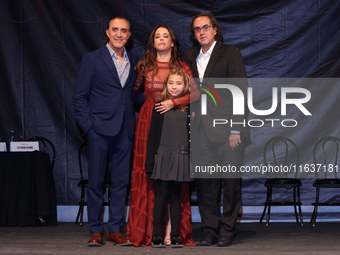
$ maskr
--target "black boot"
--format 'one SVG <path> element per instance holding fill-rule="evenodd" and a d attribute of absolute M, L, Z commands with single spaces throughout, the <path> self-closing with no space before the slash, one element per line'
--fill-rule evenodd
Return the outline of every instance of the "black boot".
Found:
<path fill-rule="evenodd" d="M 171 248 L 182 248 L 183 246 L 182 242 L 179 236 L 175 235 L 172 235 L 171 240 Z"/>
<path fill-rule="evenodd" d="M 154 236 L 151 241 L 151 246 L 154 248 L 164 248 L 166 247 L 164 243 L 163 239 L 161 235 L 156 235 L 158 236 Z"/>

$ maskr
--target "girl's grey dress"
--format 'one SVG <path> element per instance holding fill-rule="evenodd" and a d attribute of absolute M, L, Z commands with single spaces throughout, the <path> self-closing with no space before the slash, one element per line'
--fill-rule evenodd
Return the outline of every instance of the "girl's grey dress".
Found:
<path fill-rule="evenodd" d="M 160 143 L 157 153 L 155 156 L 155 165 L 151 179 L 158 179 L 166 181 L 172 181 L 187 182 L 191 181 L 190 176 L 190 164 L 189 137 L 187 125 L 187 110 L 183 109 L 174 109 L 165 113 L 161 136 Z"/>

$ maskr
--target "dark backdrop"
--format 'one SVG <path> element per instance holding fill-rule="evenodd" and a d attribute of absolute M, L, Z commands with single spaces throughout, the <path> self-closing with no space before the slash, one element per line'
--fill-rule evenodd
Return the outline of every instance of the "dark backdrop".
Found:
<path fill-rule="evenodd" d="M 84 53 L 98 48 L 104 45 L 104 32 L 109 19 L 118 15 L 126 17 L 131 23 L 133 42 L 133 53 L 142 58 L 149 34 L 158 23 L 170 26 L 175 32 L 180 41 L 182 53 L 187 48 L 192 46 L 188 26 L 193 15 L 203 11 L 211 12 L 222 26 L 225 42 L 239 47 L 242 52 L 248 76 L 256 78 L 263 77 L 289 78 L 291 77 L 328 78 L 340 76 L 340 9 L 338 0 L 304 0 L 300 1 L 278 0 L 274 1 L 244 0 L 215 1 L 143 0 L 90 0 L 0 0 L 0 103 L 0 130 L 3 140 L 7 140 L 10 130 L 14 130 L 17 137 L 22 134 L 26 138 L 37 135 L 43 136 L 51 140 L 55 145 L 57 153 L 54 175 L 57 192 L 58 205 L 76 205 L 81 194 L 76 184 L 79 180 L 77 154 L 82 138 L 76 124 L 72 102 L 72 94 L 79 64 Z M 265 140 L 275 135 L 285 135 L 292 138 L 302 149 L 302 163 L 311 163 L 311 148 L 319 137 L 327 135 L 340 135 L 337 118 L 339 105 L 337 99 L 340 94 L 338 87 L 331 89 L 320 89 L 314 85 L 310 89 L 315 104 L 322 109 L 315 112 L 318 117 L 310 127 L 290 129 L 277 128 L 261 129 L 252 129 L 253 144 L 246 150 L 245 165 L 251 165 L 263 163 L 261 153 Z M 244 179 L 243 184 L 243 205 L 261 205 L 264 201 L 263 179 Z M 312 180 L 307 179 L 302 190 L 304 204 L 309 204 L 314 198 L 314 189 L 311 185 Z M 271 102 L 271 96 L 261 94 L 256 97 L 257 102 Z M 334 120 L 319 127 L 319 121 Z M 323 96 L 318 98 L 320 92 Z"/>

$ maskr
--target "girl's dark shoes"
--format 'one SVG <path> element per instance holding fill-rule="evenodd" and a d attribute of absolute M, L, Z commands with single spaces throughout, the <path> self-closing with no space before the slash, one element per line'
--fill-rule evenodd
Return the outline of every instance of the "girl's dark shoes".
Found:
<path fill-rule="evenodd" d="M 183 248 L 183 245 L 181 240 L 179 236 L 173 235 L 171 238 L 171 248 Z"/>
<path fill-rule="evenodd" d="M 154 236 L 151 241 L 151 246 L 154 248 L 166 248 L 166 244 L 165 246 L 162 236 L 158 235 L 156 236 Z"/>

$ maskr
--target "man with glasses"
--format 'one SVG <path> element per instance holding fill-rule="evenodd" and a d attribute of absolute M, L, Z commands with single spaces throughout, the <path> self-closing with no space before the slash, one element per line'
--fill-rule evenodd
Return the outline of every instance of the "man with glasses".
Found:
<path fill-rule="evenodd" d="M 88 167 L 88 194 L 87 199 L 88 223 L 92 236 L 88 243 L 90 247 L 103 246 L 103 229 L 102 214 L 103 192 L 102 187 L 107 167 L 107 159 L 109 155 L 111 183 L 110 192 L 111 196 L 110 203 L 110 213 L 108 223 L 108 231 L 106 239 L 117 245 L 129 245 L 129 241 L 120 234 L 124 221 L 124 213 L 127 188 L 129 180 L 129 171 L 130 157 L 134 132 L 135 119 L 132 100 L 132 92 L 136 78 L 135 68 L 138 58 L 126 50 L 125 46 L 131 34 L 130 29 L 130 24 L 125 18 L 117 17 L 109 21 L 106 33 L 108 42 L 105 46 L 95 51 L 85 54 L 81 63 L 75 85 L 73 100 L 76 119 L 87 137 L 89 162 Z"/>
<path fill-rule="evenodd" d="M 240 50 L 234 46 L 228 45 L 223 43 L 223 38 L 220 26 L 213 15 L 209 13 L 200 13 L 193 17 L 189 28 L 197 46 L 186 50 L 184 60 L 192 68 L 194 78 L 199 78 L 201 86 L 208 82 L 207 78 L 246 78 L 246 72 Z M 241 204 L 241 182 L 240 178 L 221 178 L 222 176 L 218 174 L 217 178 L 197 178 L 196 180 L 199 209 L 202 221 L 201 226 L 203 239 L 199 242 L 201 246 L 208 246 L 216 244 L 219 247 L 224 247 L 230 245 L 236 234 L 235 224 Z M 192 151 L 199 148 L 200 165 L 205 166 L 215 166 L 217 163 L 226 166 L 230 165 L 240 169 L 243 158 L 243 153 L 246 137 L 249 137 L 249 130 L 241 125 L 236 125 L 232 127 L 224 125 L 218 129 L 213 127 L 211 120 L 220 118 L 219 113 L 210 97 L 207 97 L 207 116 L 201 116 L 201 106 L 193 107 L 191 111 L 195 111 L 195 120 L 191 122 L 192 134 L 196 133 L 197 141 L 192 141 L 192 145 L 197 142 L 199 146 L 191 146 Z M 219 106 L 222 111 L 235 121 L 241 122 L 248 117 L 246 115 L 238 116 L 232 116 L 232 94 L 225 88 L 226 94 L 222 99 L 223 106 Z M 245 95 L 247 90 L 247 83 L 245 79 L 238 85 Z M 221 187 L 223 190 L 223 211 L 222 214 L 220 208 L 221 200 Z"/>

